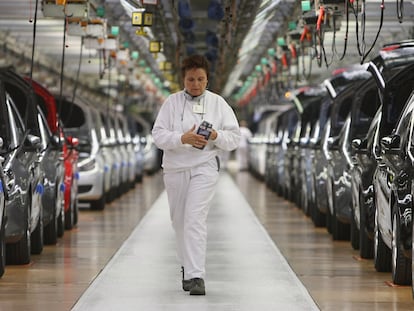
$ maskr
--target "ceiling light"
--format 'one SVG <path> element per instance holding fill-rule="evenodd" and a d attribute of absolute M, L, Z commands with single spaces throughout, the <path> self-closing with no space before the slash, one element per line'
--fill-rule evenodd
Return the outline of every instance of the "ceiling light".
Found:
<path fill-rule="evenodd" d="M 152 53 L 157 53 L 161 51 L 161 42 L 156 40 L 151 40 L 149 44 L 149 51 Z"/>
<path fill-rule="evenodd" d="M 112 26 L 111 29 L 111 34 L 114 36 L 118 36 L 119 34 L 119 26 Z"/>
<path fill-rule="evenodd" d="M 144 26 L 148 26 L 146 27 L 152 26 L 153 22 L 153 14 L 149 12 L 141 11 L 135 11 L 130 14 L 132 14 L 131 19 L 132 17 L 132 25 L 135 26 L 139 26 L 143 27 Z"/>
<path fill-rule="evenodd" d="M 135 60 L 139 58 L 139 52 L 137 51 L 132 51 L 131 54 L 131 58 Z"/>
<path fill-rule="evenodd" d="M 301 7 L 303 12 L 306 12 L 311 10 L 311 5 L 310 1 L 301 1 Z"/>

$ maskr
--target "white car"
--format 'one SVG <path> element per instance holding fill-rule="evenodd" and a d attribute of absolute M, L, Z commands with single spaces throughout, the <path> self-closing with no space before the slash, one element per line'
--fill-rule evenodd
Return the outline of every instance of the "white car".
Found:
<path fill-rule="evenodd" d="M 109 174 L 105 169 L 105 161 L 99 139 L 100 133 L 100 129 L 96 123 L 96 108 L 78 99 L 74 103 L 68 98 L 59 99 L 58 97 L 57 102 L 59 107 L 59 111 L 63 124 L 65 133 L 66 133 L 78 138 L 79 142 L 78 147 L 79 151 L 78 170 L 79 174 L 78 187 L 78 196 L 79 202 L 85 202 L 90 203 L 92 209 L 100 210 L 104 209 L 106 201 L 105 182 L 105 174 Z"/>

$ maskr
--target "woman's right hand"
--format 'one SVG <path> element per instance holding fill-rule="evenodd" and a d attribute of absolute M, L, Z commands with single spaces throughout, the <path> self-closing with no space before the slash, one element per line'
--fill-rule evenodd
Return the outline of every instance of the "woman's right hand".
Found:
<path fill-rule="evenodd" d="M 194 124 L 190 130 L 184 133 L 181 137 L 181 142 L 184 144 L 189 144 L 193 146 L 193 147 L 200 148 L 206 145 L 208 141 L 204 138 L 205 137 L 194 132 L 196 125 Z"/>

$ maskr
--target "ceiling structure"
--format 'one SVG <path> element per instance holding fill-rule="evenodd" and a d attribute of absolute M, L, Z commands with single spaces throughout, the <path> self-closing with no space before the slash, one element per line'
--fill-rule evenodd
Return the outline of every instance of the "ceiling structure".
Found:
<path fill-rule="evenodd" d="M 210 88 L 222 94 L 234 105 L 243 96 L 263 72 L 276 72 L 275 66 L 284 61 L 283 57 L 288 55 L 289 67 L 288 74 L 284 73 L 288 80 L 295 77 L 299 84 L 306 84 L 327 75 L 338 66 L 361 62 L 361 49 L 369 50 L 371 43 L 375 44 L 366 59 L 375 54 L 382 45 L 389 42 L 413 38 L 414 18 L 414 1 L 384 1 L 384 11 L 379 0 L 352 1 L 365 6 L 365 25 L 361 13 L 355 14 L 350 8 L 347 22 L 344 0 L 309 0 L 310 10 L 304 10 L 305 1 L 285 0 L 78 0 L 66 0 L 66 7 L 58 4 L 60 0 L 1 0 L 0 5 L 0 65 L 13 64 L 20 73 L 27 73 L 33 70 L 31 60 L 37 67 L 31 74 L 45 85 L 58 88 L 62 86 L 62 77 L 66 77 L 63 85 L 73 87 L 75 83 L 86 89 L 104 91 L 119 101 L 121 89 L 130 91 L 128 100 L 147 102 L 155 98 L 161 98 L 180 87 L 179 63 L 187 54 L 197 53 L 205 55 L 211 62 Z M 313 38 L 314 46 L 306 47 L 306 40 L 300 41 L 306 27 L 314 28 L 320 11 L 314 9 L 320 5 L 325 6 L 324 33 L 324 42 L 325 57 L 317 47 L 318 38 Z M 142 11 L 152 14 L 152 27 L 132 26 L 132 13 Z M 69 9 L 69 5 L 84 5 L 87 11 L 82 17 L 78 17 L 78 11 Z M 153 54 L 149 49 L 152 42 L 160 42 L 161 51 Z M 402 17 L 397 13 L 398 4 L 403 4 Z M 337 32 L 332 32 L 332 26 L 335 18 Z M 378 37 L 375 41 L 382 18 L 383 22 Z M 296 43 L 295 55 L 290 47 Z M 300 49 L 299 40 L 305 48 Z"/>

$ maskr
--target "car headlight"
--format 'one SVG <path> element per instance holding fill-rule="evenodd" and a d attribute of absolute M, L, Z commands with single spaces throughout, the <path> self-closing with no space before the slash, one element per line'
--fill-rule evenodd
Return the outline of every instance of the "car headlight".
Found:
<path fill-rule="evenodd" d="M 93 158 L 89 158 L 84 160 L 83 160 L 78 163 L 78 168 L 81 172 L 93 170 L 96 166 L 96 160 Z"/>

